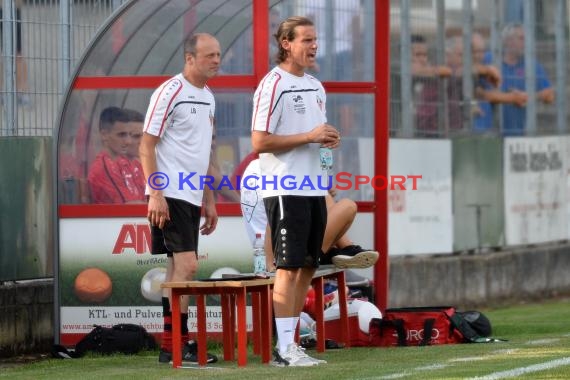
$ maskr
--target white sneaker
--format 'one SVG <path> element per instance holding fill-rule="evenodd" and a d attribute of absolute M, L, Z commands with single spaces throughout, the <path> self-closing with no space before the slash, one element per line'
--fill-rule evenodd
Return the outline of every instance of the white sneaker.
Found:
<path fill-rule="evenodd" d="M 326 364 L 327 362 L 326 360 L 322 359 L 315 358 L 310 356 L 306 354 L 305 349 L 306 351 L 305 347 L 299 346 L 297 346 L 299 350 L 301 350 L 307 358 L 318 364 Z M 276 352 L 278 352 L 279 349 L 278 342 L 274 350 L 274 356 Z"/>
<path fill-rule="evenodd" d="M 326 360 L 322 359 L 315 358 L 310 356 L 305 353 L 306 356 L 312 361 L 318 364 L 326 364 L 327 362 Z M 298 348 L 304 351 L 305 349 L 301 347 Z"/>
<path fill-rule="evenodd" d="M 279 350 L 274 350 L 274 360 L 271 365 L 282 367 L 286 366 L 293 367 L 305 367 L 318 365 L 319 363 L 315 361 L 307 355 L 305 354 L 303 350 L 294 343 L 288 345 L 286 352 L 280 354 Z"/>

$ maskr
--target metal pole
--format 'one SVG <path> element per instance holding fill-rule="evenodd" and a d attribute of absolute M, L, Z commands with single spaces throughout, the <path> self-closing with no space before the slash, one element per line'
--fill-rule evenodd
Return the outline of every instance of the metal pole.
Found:
<path fill-rule="evenodd" d="M 405 137 L 412 137 L 414 130 L 414 122 L 412 109 L 413 105 L 412 99 L 411 46 L 410 19 L 410 0 L 402 0 L 400 4 L 400 43 L 401 79 L 400 83 L 401 89 L 401 107 L 402 135 Z"/>
<path fill-rule="evenodd" d="M 501 70 L 502 66 L 502 43 L 501 39 L 502 11 L 501 0 L 495 0 L 492 2 L 491 15 L 490 44 L 489 48 L 490 48 L 492 56 L 492 61 L 493 65 Z M 493 106 L 493 122 L 494 128 L 502 136 L 503 128 L 502 107 L 500 103 Z"/>
<path fill-rule="evenodd" d="M 60 0 L 59 6 L 60 10 L 60 39 L 61 51 L 60 70 L 61 74 L 59 84 L 59 91 L 61 94 L 65 90 L 67 82 L 70 76 L 71 64 L 71 7 L 70 0 Z"/>
<path fill-rule="evenodd" d="M 446 22 L 445 13 L 445 0 L 436 0 L 436 19 L 437 23 L 436 38 L 436 64 L 441 65 L 445 64 L 445 26 Z M 443 132 L 443 137 L 448 137 L 449 128 L 448 95 L 447 89 L 448 87 L 448 80 L 446 77 L 444 80 L 438 79 L 438 91 L 439 95 L 438 100 L 438 131 L 439 133 Z"/>
<path fill-rule="evenodd" d="M 565 133 L 567 129 L 566 122 L 566 109 L 567 101 L 566 90 L 567 84 L 566 65 L 567 59 L 566 36 L 566 14 L 567 16 L 566 0 L 558 0 L 556 5 L 555 20 L 555 35 L 556 57 L 556 98 L 557 120 L 557 130 L 559 134 Z"/>
<path fill-rule="evenodd" d="M 463 0 L 462 4 L 463 24 L 463 71 L 462 75 L 463 99 L 463 105 L 462 109 L 463 119 L 463 130 L 470 131 L 472 127 L 472 111 L 471 113 L 474 90 L 473 89 L 473 79 L 472 54 L 471 43 L 472 45 L 473 25 L 473 19 L 472 4 L 471 0 Z"/>
<path fill-rule="evenodd" d="M 362 28 L 371 28 L 374 24 L 374 4 L 367 1 L 362 4 L 364 13 L 362 19 Z M 365 48 L 363 52 L 363 67 L 364 73 L 372 73 L 374 69 L 374 59 L 375 53 L 374 49 Z M 370 47 L 374 46 L 374 42 L 375 36 L 371 33 L 363 33 L 364 42 L 363 46 Z M 366 76 L 366 74 L 360 74 L 363 75 L 357 79 L 359 80 L 370 80 Z"/>
<path fill-rule="evenodd" d="M 326 49 L 326 54 L 324 57 L 325 63 L 322 74 L 322 78 L 329 78 L 334 81 L 335 80 L 340 80 L 333 75 L 332 67 L 336 60 L 336 55 L 335 28 L 335 24 L 338 20 L 335 19 L 335 14 L 332 2 L 326 2 L 324 11 L 325 17 L 325 35 L 324 37 Z"/>
<path fill-rule="evenodd" d="M 480 204 L 474 203 L 476 204 L 468 204 L 467 207 L 471 207 L 475 209 L 476 225 L 477 248 L 477 252 L 480 253 L 482 252 L 482 245 L 483 240 L 482 235 L 482 208 L 487 208 L 491 206 L 490 204 Z"/>
<path fill-rule="evenodd" d="M 526 109 L 526 124 L 523 133 L 527 135 L 535 135 L 537 131 L 536 120 L 536 48 L 536 44 L 535 27 L 536 23 L 535 16 L 535 1 L 524 1 L 524 25 L 525 45 L 524 49 L 525 71 L 525 85 L 528 98 Z"/>
<path fill-rule="evenodd" d="M 15 8 L 12 0 L 3 0 L 2 6 L 3 10 L 2 31 L 3 56 L 2 59 L 4 63 L 3 72 L 4 83 L 2 96 L 3 106 L 3 126 L 1 131 L 1 135 L 16 135 L 17 128 L 16 91 L 15 38 Z"/>

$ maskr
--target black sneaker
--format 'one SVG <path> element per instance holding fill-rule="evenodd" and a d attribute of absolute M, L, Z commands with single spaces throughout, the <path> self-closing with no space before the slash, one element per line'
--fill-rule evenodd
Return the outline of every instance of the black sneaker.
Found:
<path fill-rule="evenodd" d="M 332 261 L 332 257 L 338 254 L 340 250 L 335 247 L 331 247 L 328 252 L 324 253 L 321 253 L 319 261 L 320 266 L 321 265 L 334 265 Z"/>
<path fill-rule="evenodd" d="M 198 363 L 197 343 L 194 341 L 190 341 L 184 345 L 182 355 L 182 362 Z M 172 360 L 172 353 L 165 350 L 161 348 L 159 355 L 159 363 L 170 363 Z M 215 363 L 218 361 L 217 356 L 209 353 L 207 353 L 207 364 Z"/>
<path fill-rule="evenodd" d="M 332 263 L 337 267 L 342 269 L 353 268 L 367 268 L 373 266 L 377 261 L 379 257 L 379 253 L 377 251 L 367 250 L 358 245 L 350 245 L 341 249 L 333 256 L 331 258 Z"/>

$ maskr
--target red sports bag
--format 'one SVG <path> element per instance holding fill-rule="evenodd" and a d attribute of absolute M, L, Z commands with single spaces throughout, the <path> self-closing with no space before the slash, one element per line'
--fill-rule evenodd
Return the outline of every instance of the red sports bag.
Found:
<path fill-rule="evenodd" d="M 442 306 L 440 307 L 426 307 L 394 308 L 386 310 L 382 319 L 374 318 L 370 321 L 370 332 L 371 346 L 422 346 L 429 345 L 461 343 L 465 341 L 464 336 L 453 324 L 451 318 L 455 313 L 455 307 Z"/>

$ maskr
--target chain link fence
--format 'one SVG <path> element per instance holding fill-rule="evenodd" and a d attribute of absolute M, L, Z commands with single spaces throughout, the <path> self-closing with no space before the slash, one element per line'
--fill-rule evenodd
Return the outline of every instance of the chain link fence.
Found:
<path fill-rule="evenodd" d="M 400 0 L 391 2 L 391 135 L 395 137 L 450 137 L 480 134 L 488 134 L 501 136 L 563 134 L 568 132 L 565 108 L 567 94 L 568 58 L 567 36 L 568 0 L 539 1 L 531 0 Z M 481 73 L 481 67 L 491 68 L 501 75 L 501 82 L 497 87 Z M 552 95 L 541 93 L 547 88 L 551 89 Z"/>
<path fill-rule="evenodd" d="M 487 103 L 477 92 L 480 84 L 477 78 L 465 73 L 474 67 L 474 49 L 462 49 L 463 72 L 447 76 L 435 75 L 415 75 L 411 40 L 420 36 L 424 39 L 430 64 L 447 67 L 456 41 L 469 47 L 474 34 L 483 37 L 485 62 L 496 67 L 500 72 L 503 43 L 501 34 L 505 26 L 514 22 L 522 25 L 525 37 L 525 57 L 532 68 L 535 62 L 543 68 L 556 96 L 553 104 L 543 103 L 535 91 L 528 91 L 526 106 L 522 111 L 529 123 L 524 128 L 526 134 L 566 133 L 568 129 L 564 108 L 567 96 L 567 0 L 537 1 L 501 0 L 392 0 L 391 103 L 391 135 L 395 137 L 450 137 L 480 132 L 500 134 L 512 126 L 504 125 L 503 106 L 499 103 Z M 104 22 L 125 0 L 2 0 L 2 47 L 0 101 L 0 136 L 51 136 L 61 97 L 75 66 L 94 35 Z M 477 123 L 487 123 L 487 127 L 478 130 Z M 537 56 L 538 60 L 528 60 Z"/>
<path fill-rule="evenodd" d="M 125 1 L 85 0 L 26 0 L 1 0 L 2 39 L 0 100 L 1 104 L 0 136 L 52 136 L 53 130 L 61 98 L 75 67 L 89 43 L 106 19 Z"/>

